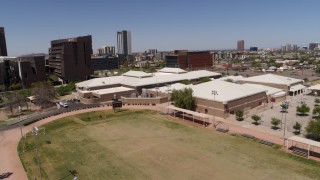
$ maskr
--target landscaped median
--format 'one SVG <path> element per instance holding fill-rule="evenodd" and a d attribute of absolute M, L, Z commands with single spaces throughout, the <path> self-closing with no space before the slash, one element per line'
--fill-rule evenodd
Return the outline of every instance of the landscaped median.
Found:
<path fill-rule="evenodd" d="M 106 110 L 75 115 L 56 120 L 38 128 L 46 128 L 46 134 L 39 133 L 36 139 L 39 146 L 35 146 L 35 139 L 31 133 L 27 134 L 27 138 L 20 142 L 18 148 L 22 162 L 29 178 L 39 177 L 35 148 L 38 147 L 41 170 L 44 179 L 59 179 L 70 176 L 70 172 L 77 172 L 78 179 L 202 179 L 259 179 L 263 178 L 268 179 L 320 179 L 320 164 L 314 161 L 296 157 L 281 150 L 277 146 L 271 147 L 258 143 L 254 140 L 248 139 L 238 135 L 233 136 L 213 131 L 181 121 L 174 120 L 155 111 L 145 110 L 124 110 L 117 112 Z M 25 152 L 21 152 L 24 147 Z"/>

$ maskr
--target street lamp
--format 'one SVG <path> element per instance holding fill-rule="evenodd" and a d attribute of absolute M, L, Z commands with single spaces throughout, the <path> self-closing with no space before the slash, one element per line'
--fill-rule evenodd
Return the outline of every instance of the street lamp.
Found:
<path fill-rule="evenodd" d="M 283 141 L 283 146 L 285 146 L 286 136 L 286 113 L 288 113 L 289 103 L 290 102 L 284 101 L 281 106 L 282 117 L 283 117 L 283 113 L 285 113 L 284 116 L 284 122 L 283 135 L 284 143 Z"/>
<path fill-rule="evenodd" d="M 167 114 L 169 114 L 169 107 L 170 103 L 169 105 L 170 101 L 169 94 L 171 85 L 169 84 L 166 85 L 168 89 L 167 88 L 168 98 L 168 103 Z"/>
<path fill-rule="evenodd" d="M 212 90 L 212 95 L 214 95 L 214 98 L 213 105 L 215 101 L 215 96 L 219 94 L 218 93 L 216 90 Z M 212 106 L 212 111 L 213 119 L 214 121 L 214 106 Z"/>

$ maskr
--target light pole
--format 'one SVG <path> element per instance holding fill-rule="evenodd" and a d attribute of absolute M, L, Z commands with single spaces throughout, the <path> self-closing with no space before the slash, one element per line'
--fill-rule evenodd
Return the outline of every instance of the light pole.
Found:
<path fill-rule="evenodd" d="M 285 113 L 284 116 L 284 120 L 283 135 L 283 141 L 284 139 L 283 145 L 285 148 L 286 134 L 286 113 L 288 113 L 289 103 L 289 102 L 284 101 L 281 106 L 282 107 L 281 111 L 283 112 L 281 113 Z"/>
<path fill-rule="evenodd" d="M 40 180 L 42 180 L 42 175 L 40 163 L 39 157 L 38 150 L 37 138 L 36 138 L 38 135 L 38 131 L 39 131 L 37 127 L 33 127 L 33 132 L 35 144 L 36 150 L 36 156 L 37 160 L 38 168 L 40 175 Z"/>
<path fill-rule="evenodd" d="M 168 101 L 167 114 L 169 114 L 169 107 L 170 103 L 169 105 L 170 101 L 169 94 L 171 85 L 169 84 L 166 85 L 168 89 L 167 88 L 168 97 Z"/>
<path fill-rule="evenodd" d="M 214 99 L 213 104 L 214 105 L 215 101 L 215 96 L 219 94 L 218 93 L 216 90 L 212 90 L 212 95 L 214 95 Z M 214 106 L 213 107 L 212 105 L 212 110 L 213 120 L 214 122 Z"/>

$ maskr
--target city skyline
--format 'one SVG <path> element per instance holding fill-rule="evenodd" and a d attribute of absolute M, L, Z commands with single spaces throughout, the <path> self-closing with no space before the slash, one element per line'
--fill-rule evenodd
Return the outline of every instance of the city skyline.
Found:
<path fill-rule="evenodd" d="M 311 0 L 307 3 L 299 1 L 295 2 L 287 0 L 279 2 L 274 0 L 264 1 L 245 0 L 240 2 L 235 0 L 223 1 L 203 1 L 197 2 L 193 1 L 173 2 L 165 0 L 152 2 L 143 0 L 135 1 L 108 2 L 98 1 L 60 1 L 46 2 L 38 0 L 28 2 L 13 0 L 5 0 L 0 3 L 3 8 L 1 14 L 0 26 L 5 28 L 8 56 L 15 56 L 33 53 L 48 53 L 51 40 L 88 35 L 92 35 L 93 47 L 94 52 L 104 45 L 117 46 L 116 32 L 124 29 L 132 32 L 132 52 L 142 52 L 148 49 L 156 49 L 163 51 L 178 49 L 200 50 L 217 49 L 236 49 L 237 40 L 242 39 L 246 41 L 245 50 L 252 46 L 263 48 L 279 48 L 284 44 L 296 44 L 300 46 L 307 46 L 312 42 L 320 41 L 319 35 L 320 27 L 317 23 L 317 8 L 320 2 Z M 55 12 L 51 9 L 55 7 Z"/>

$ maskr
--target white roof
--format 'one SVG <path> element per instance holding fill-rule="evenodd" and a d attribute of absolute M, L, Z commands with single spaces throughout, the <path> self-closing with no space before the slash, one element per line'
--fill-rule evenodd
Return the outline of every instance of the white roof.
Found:
<path fill-rule="evenodd" d="M 292 78 L 283 76 L 281 76 L 273 74 L 266 74 L 262 75 L 250 77 L 243 79 L 243 81 L 252 82 L 258 82 L 265 83 L 278 84 L 290 86 L 291 84 L 300 83 L 298 82 L 303 82 L 303 80 L 299 79 Z"/>
<path fill-rule="evenodd" d="M 124 72 L 123 76 L 133 77 L 142 78 L 147 77 L 151 77 L 152 75 L 153 74 L 142 72 L 144 71 L 129 71 L 125 73 Z"/>
<path fill-rule="evenodd" d="M 179 73 L 184 73 L 188 72 L 182 69 L 178 68 L 164 67 L 166 68 L 164 68 L 160 70 L 159 71 L 159 72 L 170 73 L 181 74 Z"/>
<path fill-rule="evenodd" d="M 194 92 L 194 96 L 199 98 L 217 101 L 225 104 L 228 102 L 246 97 L 257 94 L 263 92 L 265 92 L 265 90 L 255 88 L 241 85 L 224 81 L 213 80 L 215 81 L 211 81 L 192 86 L 192 88 Z M 212 93 L 213 90 L 217 91 L 217 95 L 214 96 Z"/>
<path fill-rule="evenodd" d="M 252 87 L 264 90 L 267 92 L 267 95 L 274 95 L 278 93 L 284 92 L 285 93 L 282 89 L 280 89 L 268 86 L 258 84 L 254 84 L 247 83 L 243 84 L 243 85 Z"/>
<path fill-rule="evenodd" d="M 256 88 L 248 86 L 232 83 L 223 81 L 215 80 L 214 81 L 210 81 L 208 82 L 195 85 L 184 85 L 180 83 L 173 84 L 170 86 L 170 90 L 176 89 L 177 90 L 185 88 L 192 88 L 194 97 L 204 99 L 216 101 L 221 102 L 225 104 L 228 102 L 246 97 L 257 94 L 263 92 L 267 91 L 265 90 Z M 166 92 L 168 91 L 168 87 L 166 86 L 162 86 L 164 87 L 159 87 L 159 91 L 167 93 Z M 213 95 L 212 92 L 213 90 L 217 91 L 217 95 Z"/>
<path fill-rule="evenodd" d="M 316 85 L 308 87 L 307 89 L 312 90 L 320 90 L 320 84 L 316 84 Z"/>
<path fill-rule="evenodd" d="M 191 80 L 198 79 L 204 77 L 211 77 L 221 75 L 220 73 L 217 73 L 204 70 L 198 70 L 180 74 L 162 75 L 141 78 L 124 76 L 117 76 L 109 77 L 97 78 L 81 82 L 76 84 L 77 87 L 83 87 L 87 88 L 118 84 L 130 86 L 135 87 L 139 87 L 143 86 L 161 84 L 177 82 L 184 80 Z"/>
<path fill-rule="evenodd" d="M 303 143 L 306 144 L 317 147 L 320 147 L 320 142 L 319 142 L 312 140 L 304 138 L 297 136 L 293 136 L 289 138 L 288 139 L 290 140 Z"/>
<path fill-rule="evenodd" d="M 113 87 L 115 88 L 111 88 L 98 90 L 91 91 L 92 93 L 101 95 L 103 94 L 107 94 L 121 92 L 133 90 L 135 89 L 124 87 Z"/>
<path fill-rule="evenodd" d="M 173 90 L 180 90 L 186 88 L 190 88 L 194 85 L 189 84 L 191 85 L 187 85 L 180 83 L 174 83 L 176 84 L 172 84 L 169 86 L 163 86 L 155 88 L 149 89 L 151 90 L 160 92 L 164 93 L 168 93 L 168 89 L 171 93 L 172 91 Z"/>
<path fill-rule="evenodd" d="M 307 88 L 305 86 L 301 84 L 296 84 L 298 85 L 293 85 L 295 86 L 290 87 L 290 91 L 294 91 L 292 92 L 300 90 Z"/>

